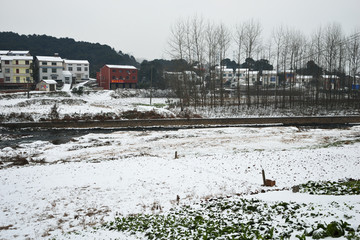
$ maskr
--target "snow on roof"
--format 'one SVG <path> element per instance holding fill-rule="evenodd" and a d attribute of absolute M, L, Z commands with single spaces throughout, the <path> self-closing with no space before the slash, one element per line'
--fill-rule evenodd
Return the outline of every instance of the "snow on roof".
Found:
<path fill-rule="evenodd" d="M 57 62 L 61 62 L 64 60 L 60 57 L 50 56 L 36 56 L 36 58 L 40 61 L 48 61 Z"/>
<path fill-rule="evenodd" d="M 27 50 L 23 51 L 25 50 L 20 51 L 6 50 L 0 50 L 0 55 L 25 55 L 29 54 L 29 51 Z"/>
<path fill-rule="evenodd" d="M 16 54 L 14 55 L 21 54 L 25 54 L 23 55 L 29 54 L 29 51 L 27 50 L 23 51 L 25 50 L 19 51 L 12 51 L 12 50 L 8 52 L 11 54 Z"/>
<path fill-rule="evenodd" d="M 322 75 L 322 77 L 328 79 L 326 78 L 331 78 L 338 79 L 339 77 L 335 75 Z"/>
<path fill-rule="evenodd" d="M 125 69 L 137 69 L 136 67 L 128 65 L 112 65 L 106 64 L 106 66 L 110 68 Z"/>
<path fill-rule="evenodd" d="M 66 76 L 72 76 L 72 73 L 69 71 L 63 71 L 63 75 Z"/>
<path fill-rule="evenodd" d="M 56 84 L 58 83 L 54 80 L 41 80 L 44 82 L 48 84 Z"/>
<path fill-rule="evenodd" d="M 311 79 L 314 77 L 311 75 L 297 75 L 296 78 L 299 79 Z"/>
<path fill-rule="evenodd" d="M 4 56 L 0 56 L 0 59 L 3 60 L 11 60 L 9 61 L 14 60 L 33 60 L 33 57 L 31 56 L 10 56 L 6 55 Z"/>
<path fill-rule="evenodd" d="M 262 74 L 276 74 L 277 73 L 276 70 L 264 70 L 263 69 Z"/>
<path fill-rule="evenodd" d="M 89 64 L 88 60 L 74 60 L 64 59 L 64 63 L 69 64 Z"/>

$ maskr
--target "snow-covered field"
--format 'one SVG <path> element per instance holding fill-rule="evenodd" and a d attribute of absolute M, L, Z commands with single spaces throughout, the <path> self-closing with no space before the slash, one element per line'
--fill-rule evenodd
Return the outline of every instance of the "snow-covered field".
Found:
<path fill-rule="evenodd" d="M 46 141 L 29 142 L 1 149 L 0 156 L 2 160 L 16 156 L 28 157 L 30 164 L 23 166 L 2 168 L 0 176 L 0 239 L 69 239 L 132 239 L 136 237 L 128 234 L 103 230 L 95 231 L 91 229 L 118 216 L 140 213 L 154 213 L 165 212 L 177 205 L 177 195 L 180 199 L 179 204 L 194 204 L 215 197 L 242 195 L 249 198 L 248 194 L 260 192 L 264 189 L 279 189 L 284 191 L 273 193 L 250 195 L 267 201 L 276 200 L 319 203 L 325 210 L 328 203 L 335 201 L 342 205 L 346 203 L 355 207 L 338 209 L 339 220 L 344 215 L 353 216 L 348 222 L 356 229 L 360 221 L 360 195 L 336 197 L 312 196 L 307 194 L 293 193 L 287 189 L 310 180 L 336 180 L 348 178 L 360 179 L 360 125 L 341 129 L 319 129 L 287 127 L 256 128 L 244 127 L 202 129 L 184 129 L 169 131 L 116 131 L 109 133 L 93 133 L 77 137 L 66 143 L 55 145 Z M 276 180 L 276 186 L 272 188 L 262 187 L 261 169 L 265 169 L 267 178 Z M 10 137 L 3 133 L 0 138 L 4 141 Z M 68 232 L 78 232 L 80 235 L 68 234 Z M 175 150 L 179 156 L 175 160 Z"/>
<path fill-rule="evenodd" d="M 316 196 L 303 193 L 293 193 L 290 187 L 310 181 L 328 180 L 335 181 L 348 178 L 360 179 L 360 126 L 334 129 L 279 127 L 241 127 L 200 129 L 117 131 L 97 132 L 70 135 L 70 141 L 34 140 L 21 133 L 0 130 L 0 239 L 144 239 L 142 232 L 135 235 L 103 229 L 92 229 L 118 217 L 141 213 L 168 213 L 171 208 L 186 205 L 194 206 L 209 199 L 222 197 L 257 198 L 267 202 L 286 201 L 314 204 L 314 211 L 333 211 L 334 217 L 320 220 L 346 220 L 355 230 L 360 222 L 360 196 Z M 154 98 L 150 107 L 149 98 L 144 95 L 139 97 L 137 92 L 100 91 L 82 95 L 65 92 L 52 95 L 32 93 L 30 100 L 23 94 L 11 96 L 1 94 L 0 109 L 1 116 L 11 116 L 5 121 L 15 121 L 19 114 L 26 114 L 36 121 L 48 115 L 56 102 L 60 118 L 66 115 L 90 115 L 108 113 L 119 115 L 128 110 L 147 111 L 153 110 L 165 116 L 175 116 L 177 110 L 163 108 L 170 100 L 166 98 Z M 276 181 L 276 187 L 262 187 L 262 168 L 266 173 L 266 177 Z M 213 117 L 226 116 L 222 110 L 216 114 L 203 111 L 200 115 Z M 18 159 L 26 159 L 30 163 L 23 166 L 9 166 Z M 333 202 L 338 203 L 340 207 L 333 208 Z M 263 190 L 272 192 L 261 193 Z"/>
<path fill-rule="evenodd" d="M 105 91 L 95 91 L 87 92 L 81 95 L 68 92 L 56 92 L 52 93 L 38 92 L 32 92 L 30 98 L 27 98 L 25 93 L 11 94 L 0 94 L 0 114 L 4 118 L 3 121 L 40 121 L 41 118 L 49 118 L 52 107 L 56 104 L 60 119 L 63 119 L 66 114 L 72 117 L 79 116 L 86 116 L 88 117 L 101 114 L 110 114 L 113 116 L 121 116 L 122 112 L 135 110 L 144 112 L 153 110 L 165 117 L 171 117 L 175 114 L 163 108 L 168 98 L 152 98 L 152 106 L 150 106 L 150 97 L 144 97 L 145 93 L 134 90 L 121 91 L 123 92 Z M 11 114 L 15 115 L 13 118 Z"/>

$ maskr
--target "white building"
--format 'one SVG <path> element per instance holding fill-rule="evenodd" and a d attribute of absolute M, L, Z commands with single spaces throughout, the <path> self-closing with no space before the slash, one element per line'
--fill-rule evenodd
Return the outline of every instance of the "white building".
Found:
<path fill-rule="evenodd" d="M 59 57 L 55 56 L 56 57 L 48 56 L 37 56 L 36 58 L 36 62 L 39 72 L 39 81 L 43 80 L 47 80 L 64 81 L 63 72 L 63 59 Z"/>
<path fill-rule="evenodd" d="M 277 71 L 275 70 L 263 70 L 262 73 L 262 78 L 261 76 L 263 86 L 274 87 L 278 85 L 278 79 Z"/>
<path fill-rule="evenodd" d="M 62 81 L 66 84 L 71 84 L 72 82 L 72 73 L 69 71 L 65 71 L 64 69 L 63 73 L 64 81 Z"/>
<path fill-rule="evenodd" d="M 76 80 L 76 81 L 87 80 L 89 79 L 89 62 L 86 60 L 69 60 L 65 59 L 64 61 L 64 65 L 63 67 L 64 71 L 68 71 L 72 73 L 72 78 Z"/>
<path fill-rule="evenodd" d="M 184 82 L 188 81 L 191 82 L 195 82 L 201 78 L 193 71 L 174 72 L 166 72 L 165 70 L 164 74 L 164 78 L 166 78 L 173 81 L 176 80 L 181 81 L 179 82 Z"/>
<path fill-rule="evenodd" d="M 220 74 L 222 74 L 222 77 L 223 83 L 230 82 L 233 80 L 234 76 L 234 70 L 231 68 L 227 68 L 224 66 L 223 65 L 220 69 L 220 66 L 216 66 L 215 68 L 216 78 L 220 79 Z"/>
<path fill-rule="evenodd" d="M 310 84 L 313 79 L 313 76 L 311 75 L 296 75 L 296 85 L 302 86 L 306 86 L 306 85 Z"/>

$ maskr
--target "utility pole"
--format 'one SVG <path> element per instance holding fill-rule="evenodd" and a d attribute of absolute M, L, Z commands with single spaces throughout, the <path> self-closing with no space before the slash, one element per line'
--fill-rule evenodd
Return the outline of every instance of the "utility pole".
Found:
<path fill-rule="evenodd" d="M 150 105 L 152 105 L 152 65 L 151 67 L 151 78 L 150 76 L 151 80 L 150 91 Z"/>
<path fill-rule="evenodd" d="M 29 81 L 31 80 L 27 79 L 27 97 L 29 100 L 30 96 L 30 92 Z"/>

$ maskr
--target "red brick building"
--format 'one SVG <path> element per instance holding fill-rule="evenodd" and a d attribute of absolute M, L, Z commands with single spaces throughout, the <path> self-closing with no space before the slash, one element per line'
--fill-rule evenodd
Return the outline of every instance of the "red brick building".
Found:
<path fill-rule="evenodd" d="M 138 70 L 137 68 L 133 66 L 121 65 L 104 65 L 97 74 L 97 79 L 98 85 L 104 89 L 110 90 L 108 89 L 127 88 L 136 88 L 138 80 Z"/>

